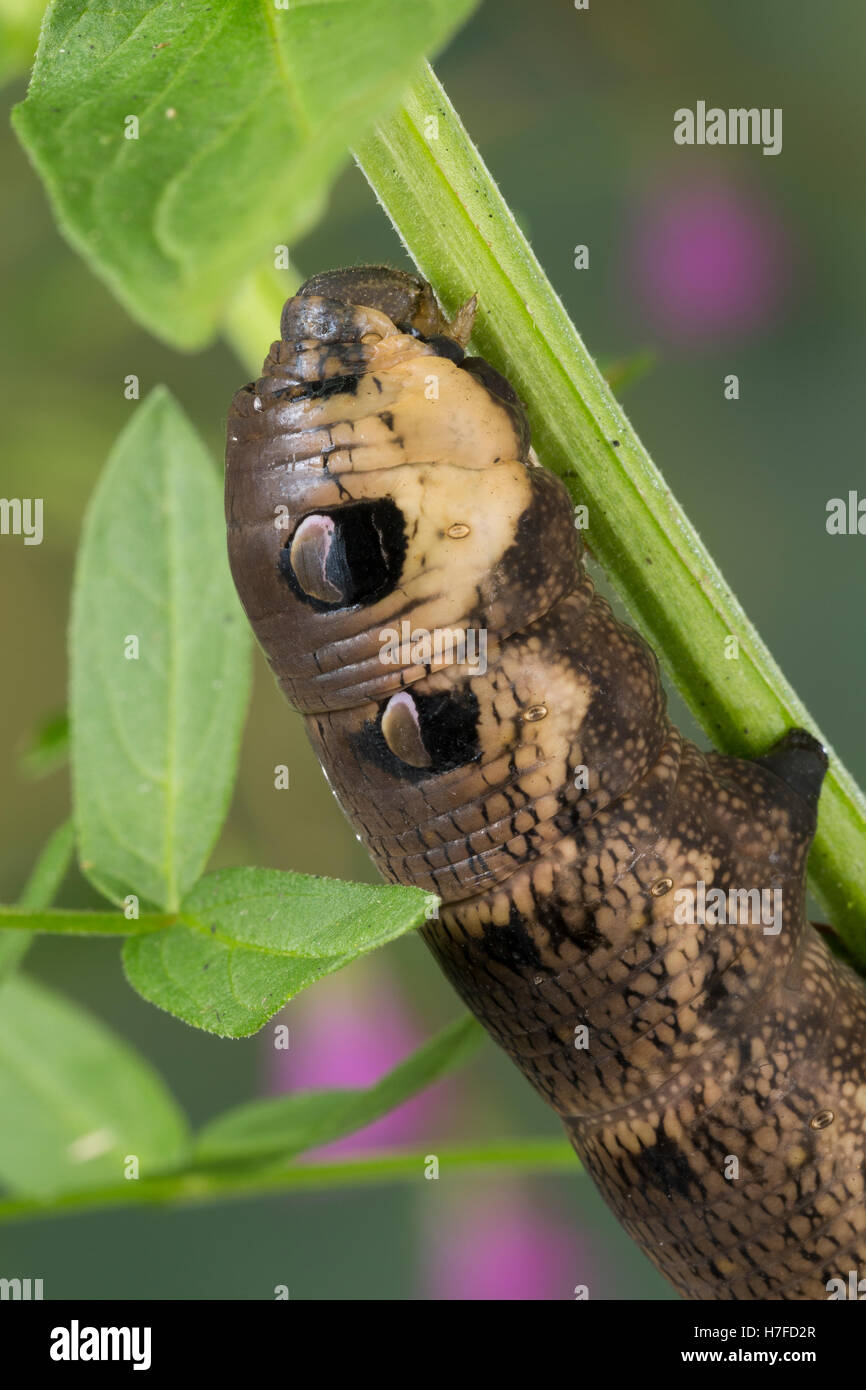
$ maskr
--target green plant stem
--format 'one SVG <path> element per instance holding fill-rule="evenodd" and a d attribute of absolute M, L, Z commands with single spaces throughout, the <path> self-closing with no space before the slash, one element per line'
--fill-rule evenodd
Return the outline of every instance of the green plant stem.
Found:
<path fill-rule="evenodd" d="M 0 906 L 0 930 L 79 935 L 128 936 L 162 930 L 175 924 L 178 920 L 177 914 L 142 913 L 137 919 L 127 919 L 119 912 L 85 912 L 68 909 L 28 909 Z"/>
<path fill-rule="evenodd" d="M 820 803 L 818 830 L 810 861 L 813 888 L 849 946 L 866 964 L 866 799 L 785 679 L 661 477 L 587 351 L 431 69 L 425 65 L 400 108 L 357 147 L 356 159 L 411 255 L 451 313 L 474 292 L 480 300 L 472 346 L 506 374 L 528 407 L 535 447 L 542 462 L 564 479 L 575 501 L 589 507 L 587 542 L 710 738 L 721 750 L 745 757 L 762 753 L 792 725 L 808 727 L 824 744 L 832 758 Z M 739 658 L 726 660 L 726 640 L 733 635 L 739 640 Z"/>
<path fill-rule="evenodd" d="M 388 1152 L 329 1163 L 295 1163 L 287 1167 L 262 1169 L 238 1173 L 203 1170 L 167 1174 L 86 1190 L 60 1194 L 49 1198 L 11 1197 L 0 1200 L 0 1222 L 114 1207 L 198 1205 L 228 1198 L 249 1198 L 280 1193 L 390 1184 L 396 1182 L 425 1181 L 426 1154 L 419 1152 Z M 454 1172 L 486 1174 L 495 1167 L 507 1168 L 509 1174 L 574 1173 L 580 1171 L 574 1152 L 560 1140 L 526 1140 L 466 1148 L 431 1148 L 438 1160 L 441 1178 Z"/>

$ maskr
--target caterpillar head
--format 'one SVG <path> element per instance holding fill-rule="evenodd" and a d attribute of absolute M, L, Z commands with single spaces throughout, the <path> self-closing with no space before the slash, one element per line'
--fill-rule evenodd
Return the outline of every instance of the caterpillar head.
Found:
<path fill-rule="evenodd" d="M 462 350 L 468 341 L 474 319 L 477 300 L 474 296 L 459 310 L 453 321 L 449 321 L 439 306 L 430 284 L 417 275 L 383 266 L 358 266 L 323 272 L 310 278 L 298 291 L 298 297 L 317 296 L 349 305 L 362 306 L 384 314 L 399 331 L 427 340 L 443 338 Z"/>
<path fill-rule="evenodd" d="M 289 698 L 304 712 L 349 707 L 363 700 L 388 696 L 424 676 L 432 662 L 417 660 L 402 631 L 489 631 L 492 642 L 520 629 L 569 590 L 575 572 L 575 535 L 559 482 L 530 462 L 526 415 L 508 382 L 483 360 L 463 355 L 475 304 L 470 303 L 449 323 L 428 284 L 416 276 L 382 267 L 359 267 L 314 276 L 283 306 L 280 341 L 272 345 L 260 379 L 237 393 L 228 417 L 226 492 L 230 561 L 241 598 Z"/>

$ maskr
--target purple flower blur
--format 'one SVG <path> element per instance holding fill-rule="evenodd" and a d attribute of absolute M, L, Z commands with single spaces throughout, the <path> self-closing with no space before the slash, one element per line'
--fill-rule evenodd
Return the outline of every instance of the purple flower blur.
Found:
<path fill-rule="evenodd" d="M 289 1050 L 269 1049 L 267 1089 L 272 1094 L 300 1091 L 371 1086 L 425 1041 L 426 1034 L 416 1027 L 407 1010 L 396 982 L 376 964 L 356 962 L 349 973 L 327 979 L 289 1006 L 280 1019 L 289 1026 L 291 1042 Z M 315 1151 L 311 1156 L 344 1156 L 361 1151 L 410 1144 L 421 1135 L 433 1133 L 441 1099 L 441 1087 L 433 1087 L 360 1131 Z"/>
<path fill-rule="evenodd" d="M 629 254 L 632 281 L 649 318 L 651 331 L 668 339 L 692 341 L 724 335 L 748 334 L 773 323 L 792 279 L 789 239 L 775 214 L 759 196 L 733 184 L 703 182 L 674 185 L 655 191 L 638 211 Z"/>
<path fill-rule="evenodd" d="M 571 1216 L 556 1217 L 554 1213 L 532 1199 L 531 1189 L 515 1184 L 505 1184 L 497 1193 L 482 1195 L 481 1189 L 447 1208 L 448 1219 L 439 1218 L 427 1242 L 426 1297 L 439 1301 L 513 1300 L 518 1301 L 573 1300 L 577 1285 L 585 1285 L 592 1297 L 595 1260 L 582 1243 Z"/>

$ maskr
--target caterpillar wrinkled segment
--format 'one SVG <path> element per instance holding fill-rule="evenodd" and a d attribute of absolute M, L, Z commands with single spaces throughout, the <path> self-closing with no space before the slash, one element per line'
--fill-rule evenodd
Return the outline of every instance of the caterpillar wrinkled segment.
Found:
<path fill-rule="evenodd" d="M 481 359 L 465 356 L 474 304 L 449 323 L 423 279 L 370 266 L 315 276 L 287 303 L 261 378 L 235 395 L 228 421 L 226 504 L 230 564 L 245 611 L 285 694 L 301 714 L 333 790 L 385 878 L 434 891 L 443 903 L 423 934 L 460 996 L 562 1119 L 577 1153 L 622 1224 L 679 1292 L 692 1299 L 826 1299 L 832 1282 L 866 1270 L 864 1179 L 866 993 L 862 981 L 833 955 L 805 917 L 804 872 L 827 758 L 812 736 L 795 729 L 755 762 L 698 750 L 669 723 L 654 654 L 595 591 L 583 567 L 571 503 L 562 483 L 534 462 L 525 412 L 508 382 Z M 762 893 L 779 907 L 772 921 L 717 908 L 681 921 L 688 894 L 751 903 Z M 455 638 L 486 634 L 485 662 L 467 663 Z M 414 640 L 418 632 L 450 634 L 439 647 Z"/>

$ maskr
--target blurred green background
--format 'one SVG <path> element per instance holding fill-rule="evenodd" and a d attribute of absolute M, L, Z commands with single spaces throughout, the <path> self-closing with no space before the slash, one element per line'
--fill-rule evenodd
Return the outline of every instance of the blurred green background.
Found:
<path fill-rule="evenodd" d="M 633 422 L 782 667 L 855 776 L 866 779 L 863 537 L 826 535 L 826 501 L 866 484 L 861 438 L 866 219 L 862 177 L 864 7 L 856 0 L 836 0 L 820 9 L 770 0 L 594 2 L 586 13 L 564 0 L 487 0 L 436 68 L 592 352 L 604 361 L 651 347 L 657 362 L 625 398 Z M 580 1283 L 597 1299 L 673 1297 L 576 1170 L 573 1178 L 514 1182 L 501 1174 L 417 1183 L 400 1189 L 278 1198 L 179 1212 L 116 1212 L 31 1222 L 0 1229 L 0 1273 L 44 1278 L 46 1297 L 269 1298 L 280 1283 L 296 1298 L 569 1298 Z M 64 704 L 68 594 L 83 509 L 112 442 L 134 408 L 123 396 L 123 376 L 138 373 L 143 391 L 166 381 L 220 460 L 227 403 L 246 374 L 225 345 L 185 358 L 140 331 L 56 234 L 40 186 L 5 122 L 0 133 L 5 207 L 1 273 L 8 325 L 1 344 L 4 412 L 1 495 L 45 498 L 45 539 L 40 548 L 0 537 L 4 674 L 0 696 L 0 896 L 14 900 L 41 845 L 69 808 L 66 772 L 30 782 L 17 769 L 29 733 Z M 419 940 L 402 941 L 288 1007 L 294 1048 L 277 1068 L 269 1029 L 242 1044 L 204 1036 L 147 1006 L 124 983 L 115 944 L 40 940 L 27 968 L 88 1006 L 140 1047 L 163 1073 L 197 1121 L 268 1088 L 360 1080 L 387 1065 L 383 1018 L 393 1061 L 460 1010 Z M 372 881 L 374 873 L 335 804 L 301 731 L 257 654 L 255 690 L 232 811 L 213 864 L 254 863 Z M 558 1124 L 506 1060 L 488 1047 L 462 1075 L 397 1122 L 392 1138 L 434 1151 L 436 1143 L 558 1132 Z M 322 225 L 294 249 L 303 275 L 350 262 L 406 260 L 359 172 L 342 176 Z M 784 108 L 784 151 L 771 159 L 755 148 L 675 148 L 672 112 L 696 103 Z M 2 64 L 6 107 L 23 97 L 27 79 L 10 48 Z M 71 907 L 96 901 L 75 873 L 60 900 Z M 290 791 L 273 790 L 273 764 L 289 764 Z M 724 400 L 724 376 L 739 374 L 740 401 Z M 577 244 L 589 246 L 589 270 L 572 268 Z M 677 699 L 673 713 L 694 733 Z"/>

